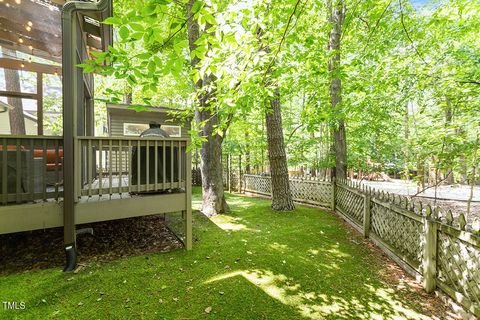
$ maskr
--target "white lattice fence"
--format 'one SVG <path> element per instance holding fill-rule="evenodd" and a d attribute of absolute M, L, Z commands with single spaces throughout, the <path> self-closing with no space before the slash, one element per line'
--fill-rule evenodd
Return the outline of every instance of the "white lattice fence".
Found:
<path fill-rule="evenodd" d="M 271 177 L 267 176 L 251 175 L 244 175 L 244 191 L 249 192 L 256 193 L 264 195 L 271 195 Z"/>
<path fill-rule="evenodd" d="M 463 305 L 470 309 L 478 315 L 480 312 L 480 239 L 477 237 L 472 237 L 471 234 L 442 223 L 438 232 L 437 261 L 437 281 L 439 287 L 453 297 L 461 300 Z"/>
<path fill-rule="evenodd" d="M 336 209 L 349 218 L 359 225 L 363 225 L 364 207 L 364 197 L 355 190 L 353 190 L 344 184 L 339 182 L 336 185 L 335 197 Z"/>
<path fill-rule="evenodd" d="M 331 182 L 309 179 L 290 178 L 289 181 L 293 199 L 298 202 L 311 204 L 330 208 L 331 204 L 332 190 Z M 265 195 L 271 195 L 271 177 L 267 176 L 251 175 L 244 175 L 244 191 L 254 193 Z"/>
<path fill-rule="evenodd" d="M 330 207 L 332 188 L 331 182 L 311 180 L 294 179 L 290 179 L 290 186 L 292 194 L 293 199 L 298 202 L 308 203 L 325 207 Z"/>
<path fill-rule="evenodd" d="M 429 292 L 439 287 L 453 299 L 475 315 L 480 317 L 480 221 L 471 226 L 467 226 L 465 216 L 459 215 L 455 220 L 451 211 L 444 212 L 439 208 L 432 209 L 427 205 L 407 199 L 406 197 L 381 192 L 350 181 L 340 180 L 336 182 L 335 194 L 335 209 L 367 237 L 369 237 L 389 255 L 408 271 L 423 276 L 425 288 Z"/>
<path fill-rule="evenodd" d="M 332 204 L 332 183 L 310 179 L 291 178 L 290 181 L 293 198 L 297 201 L 329 207 L 333 205 L 337 213 L 363 233 L 365 237 L 369 237 L 391 257 L 410 273 L 423 276 L 425 289 L 429 292 L 439 287 L 453 299 L 480 318 L 480 222 L 468 227 L 462 214 L 455 219 L 450 211 L 444 213 L 438 208 L 433 209 L 418 202 L 412 201 L 403 196 L 380 192 L 351 181 L 339 180 L 335 181 L 335 202 Z M 245 175 L 244 180 L 245 191 L 271 196 L 271 179 L 267 176 Z"/>
<path fill-rule="evenodd" d="M 371 204 L 371 233 L 377 237 L 383 242 L 388 245 L 389 249 L 399 256 L 413 268 L 420 273 L 422 272 L 421 265 L 423 255 L 424 239 L 424 228 L 421 216 L 416 216 L 412 213 L 405 211 L 398 207 L 392 207 L 391 203 L 380 201 L 377 199 L 372 199 Z"/>

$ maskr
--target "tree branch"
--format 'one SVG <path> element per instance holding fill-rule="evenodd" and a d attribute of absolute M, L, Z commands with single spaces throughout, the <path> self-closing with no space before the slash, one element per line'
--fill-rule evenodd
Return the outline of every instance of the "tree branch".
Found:
<path fill-rule="evenodd" d="M 429 64 L 423 57 L 418 50 L 412 39 L 409 34 L 406 28 L 404 21 L 404 14 L 403 9 L 402 0 L 399 0 L 400 8 L 400 15 L 402 27 L 409 41 L 411 42 L 416 53 L 420 58 L 426 65 L 430 65 Z"/>
<path fill-rule="evenodd" d="M 275 54 L 265 71 L 265 73 L 262 81 L 264 84 L 267 74 L 269 73 L 270 69 L 275 61 L 280 51 L 287 34 L 289 28 L 294 15 L 295 15 L 297 9 L 299 4 L 300 4 L 301 0 L 297 0 L 293 11 L 289 17 L 286 27 L 284 31 L 277 50 Z"/>

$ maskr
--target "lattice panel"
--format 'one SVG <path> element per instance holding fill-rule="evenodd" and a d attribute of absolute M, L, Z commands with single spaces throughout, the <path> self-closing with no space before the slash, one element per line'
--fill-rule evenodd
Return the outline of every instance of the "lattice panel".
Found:
<path fill-rule="evenodd" d="M 480 306 L 480 248 L 471 244 L 450 236 L 443 232 L 438 232 L 437 265 L 438 279 L 451 288 L 465 296 L 472 302 Z"/>
<path fill-rule="evenodd" d="M 245 175 L 245 190 L 251 192 L 255 192 L 265 194 L 271 194 L 271 179 L 272 178 L 268 177 L 249 175 Z"/>
<path fill-rule="evenodd" d="M 420 272 L 420 266 L 422 259 L 424 243 L 423 236 L 424 228 L 422 223 L 391 210 L 388 208 L 374 202 L 372 202 L 371 213 L 371 228 L 374 233 L 397 251 L 396 254 L 401 258 L 406 257 L 409 264 Z"/>
<path fill-rule="evenodd" d="M 331 197 L 331 185 L 330 183 L 315 181 L 304 181 L 296 179 L 290 179 L 290 184 L 293 200 L 314 203 L 318 204 L 329 205 Z"/>
<path fill-rule="evenodd" d="M 364 212 L 364 198 L 359 195 L 352 192 L 342 186 L 337 184 L 335 197 L 336 199 L 336 206 L 345 214 L 351 218 L 359 224 L 363 224 L 364 216 L 363 218 Z"/>

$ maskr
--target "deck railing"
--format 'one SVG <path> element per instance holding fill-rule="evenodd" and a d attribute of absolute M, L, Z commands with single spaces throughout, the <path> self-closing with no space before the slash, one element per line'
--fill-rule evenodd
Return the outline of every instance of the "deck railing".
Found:
<path fill-rule="evenodd" d="M 75 193 L 77 197 L 131 193 L 166 192 L 170 190 L 184 189 L 186 178 L 186 151 L 188 139 L 182 138 L 82 137 L 78 137 L 76 141 L 75 157 L 76 161 L 75 170 Z M 0 205 L 40 201 L 56 201 L 63 197 L 63 137 L 43 136 L 0 136 Z"/>
<path fill-rule="evenodd" d="M 150 138 L 108 137 L 79 137 L 76 148 L 77 178 L 76 193 L 78 197 L 85 196 L 121 194 L 126 192 L 135 193 L 159 192 L 185 188 L 186 172 L 186 150 L 188 139 L 184 138 Z"/>
<path fill-rule="evenodd" d="M 63 176 L 62 166 L 63 160 L 63 138 L 51 136 L 9 136 L 2 135 L 0 138 L 0 196 L 1 205 L 6 205 L 12 203 L 21 203 L 29 201 L 56 199 L 63 196 L 62 180 Z"/>

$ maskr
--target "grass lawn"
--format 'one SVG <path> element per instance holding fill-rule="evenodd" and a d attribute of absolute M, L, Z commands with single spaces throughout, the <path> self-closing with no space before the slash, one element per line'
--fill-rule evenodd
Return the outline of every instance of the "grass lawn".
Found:
<path fill-rule="evenodd" d="M 106 263 L 86 263 L 87 267 L 77 274 L 63 273 L 57 268 L 0 276 L 0 301 L 25 301 L 26 310 L 5 311 L 1 305 L 0 318 L 44 319 L 48 318 L 91 319 L 321 319 L 352 319 L 427 318 L 434 312 L 436 300 L 405 284 L 392 279 L 391 263 L 385 262 L 385 258 L 367 245 L 362 244 L 363 239 L 348 228 L 335 216 L 317 209 L 298 206 L 294 213 L 276 213 L 269 209 L 270 202 L 266 200 L 230 195 L 228 201 L 233 213 L 208 219 L 195 210 L 194 217 L 194 249 L 189 252 L 182 250 L 166 253 L 129 257 Z M 197 188 L 194 197 L 194 206 L 200 206 L 200 195 Z"/>

